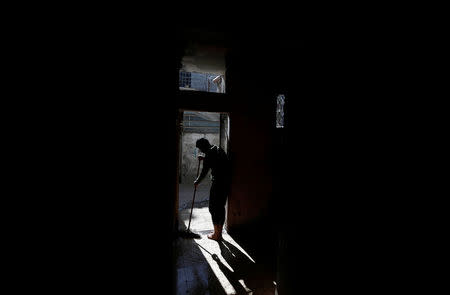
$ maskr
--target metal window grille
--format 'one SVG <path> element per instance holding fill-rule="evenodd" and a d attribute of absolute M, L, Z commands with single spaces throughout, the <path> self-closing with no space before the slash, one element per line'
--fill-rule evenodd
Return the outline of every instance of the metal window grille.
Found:
<path fill-rule="evenodd" d="M 191 90 L 207 92 L 215 92 L 224 93 L 225 89 L 224 78 L 222 74 L 222 78 L 218 84 L 212 81 L 219 76 L 218 75 L 209 73 L 189 72 L 180 71 L 179 76 L 179 87 L 184 88 L 190 88 Z"/>
<path fill-rule="evenodd" d="M 191 74 L 190 72 L 186 72 L 180 71 L 179 81 L 179 85 L 180 87 L 191 88 Z"/>

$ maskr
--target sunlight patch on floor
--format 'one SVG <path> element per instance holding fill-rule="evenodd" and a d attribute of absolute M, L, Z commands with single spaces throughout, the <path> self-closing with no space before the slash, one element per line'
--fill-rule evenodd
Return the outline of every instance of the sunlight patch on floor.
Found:
<path fill-rule="evenodd" d="M 190 226 L 190 230 L 194 232 L 200 231 L 211 230 L 213 229 L 213 226 L 208 207 L 204 207 L 202 208 L 194 208 L 192 214 L 191 222 Z M 184 226 L 187 228 L 189 224 L 189 220 L 191 209 L 179 210 L 179 216 L 180 222 L 183 222 Z"/>

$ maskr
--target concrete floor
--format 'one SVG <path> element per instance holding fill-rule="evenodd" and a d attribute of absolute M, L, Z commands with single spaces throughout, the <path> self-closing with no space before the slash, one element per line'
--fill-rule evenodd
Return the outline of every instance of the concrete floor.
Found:
<path fill-rule="evenodd" d="M 187 239 L 180 237 L 176 238 L 173 243 L 174 248 L 176 285 L 173 293 L 178 295 L 193 294 L 252 294 L 271 295 L 276 294 L 276 286 L 274 282 L 274 270 L 267 265 L 263 260 L 257 261 L 247 253 L 231 235 L 224 231 L 222 242 L 217 242 L 209 239 L 205 236 L 212 231 L 212 223 L 206 201 L 206 206 L 199 206 L 193 210 L 190 229 L 201 236 L 197 239 Z M 179 211 L 179 230 L 186 230 L 188 225 L 190 212 L 190 208 Z"/>
<path fill-rule="evenodd" d="M 192 183 L 183 183 L 179 185 L 179 209 L 190 209 L 192 205 L 192 201 L 194 192 L 194 187 Z M 208 206 L 209 195 L 210 183 L 204 180 L 197 188 L 195 199 L 195 206 L 199 207 Z"/>

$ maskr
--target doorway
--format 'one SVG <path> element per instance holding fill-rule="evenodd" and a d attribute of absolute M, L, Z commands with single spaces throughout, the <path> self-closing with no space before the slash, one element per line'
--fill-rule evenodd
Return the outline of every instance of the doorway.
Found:
<path fill-rule="evenodd" d="M 194 182 L 197 176 L 197 172 L 201 173 L 204 163 L 198 160 L 199 152 L 195 145 L 197 140 L 201 138 L 206 138 L 210 143 L 223 149 L 228 156 L 230 155 L 230 117 L 228 113 L 216 112 L 208 112 L 183 109 L 179 111 L 178 122 L 178 140 L 179 144 L 178 149 L 178 169 L 177 173 L 178 177 L 177 194 L 177 222 L 178 230 L 184 230 L 188 228 L 192 209 L 192 215 L 190 225 L 190 230 L 203 234 L 209 233 L 213 228 L 211 217 L 209 213 L 209 191 L 211 184 L 211 171 L 198 186 L 194 196 Z M 228 201 L 225 208 L 228 213 Z M 226 230 L 226 220 L 224 227 Z"/>

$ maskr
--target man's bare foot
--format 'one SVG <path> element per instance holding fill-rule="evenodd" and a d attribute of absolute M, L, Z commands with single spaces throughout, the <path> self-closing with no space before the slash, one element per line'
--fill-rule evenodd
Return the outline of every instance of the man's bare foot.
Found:
<path fill-rule="evenodd" d="M 220 241 L 222 238 L 220 234 L 214 232 L 212 233 L 207 235 L 208 238 L 213 240 Z"/>
<path fill-rule="evenodd" d="M 214 231 L 211 234 L 207 235 L 208 238 L 213 240 L 220 241 L 222 238 L 222 225 L 216 225 L 215 223 L 214 227 Z"/>

